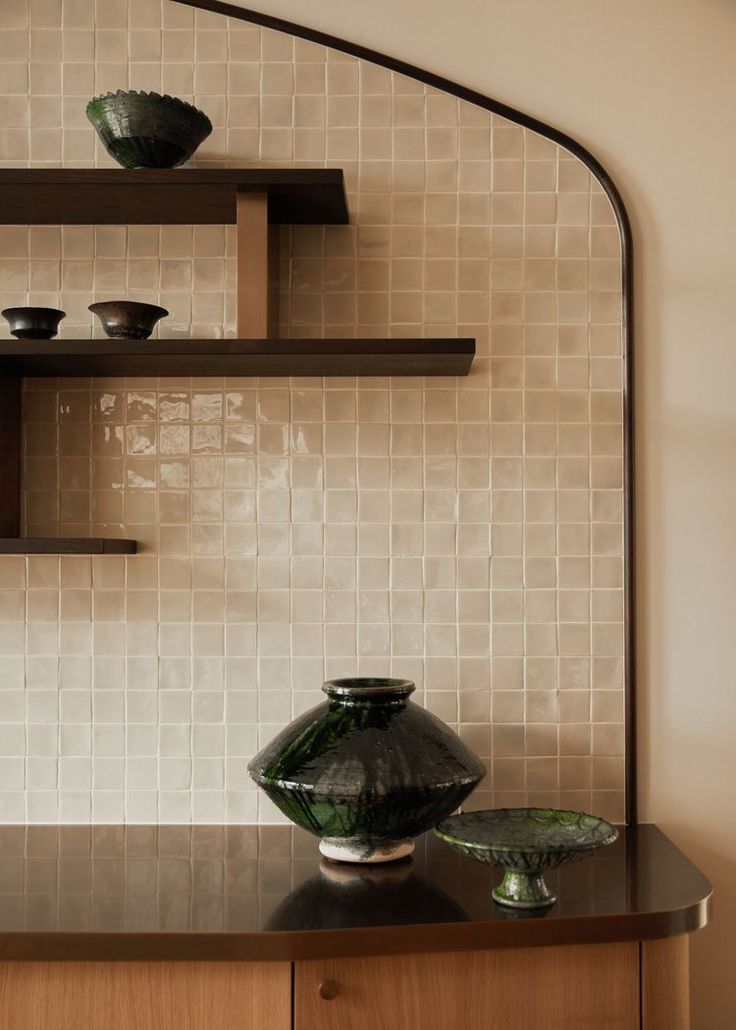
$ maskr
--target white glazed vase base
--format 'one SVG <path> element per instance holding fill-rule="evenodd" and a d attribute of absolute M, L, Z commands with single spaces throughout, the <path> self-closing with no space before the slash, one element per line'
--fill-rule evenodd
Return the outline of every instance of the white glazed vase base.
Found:
<path fill-rule="evenodd" d="M 322 855 L 331 860 L 339 862 L 369 864 L 391 862 L 403 859 L 412 854 L 415 846 L 412 840 L 388 842 L 375 846 L 368 846 L 349 839 L 321 838 L 319 848 Z"/>

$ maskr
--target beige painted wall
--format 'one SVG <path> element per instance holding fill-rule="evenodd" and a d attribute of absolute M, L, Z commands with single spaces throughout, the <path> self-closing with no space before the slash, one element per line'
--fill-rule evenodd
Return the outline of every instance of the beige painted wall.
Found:
<path fill-rule="evenodd" d="M 717 887 L 713 925 L 695 938 L 692 949 L 694 1030 L 732 1030 L 736 1000 L 734 925 L 736 918 L 736 684 L 733 641 L 736 624 L 736 250 L 734 231 L 736 224 L 736 5 L 730 0 L 621 0 L 611 4 L 586 0 L 400 0 L 311 0 L 272 0 L 255 6 L 355 41 L 447 75 L 560 126 L 587 145 L 605 164 L 623 192 L 635 228 L 637 267 L 637 475 L 642 817 L 659 823 L 706 871 Z"/>

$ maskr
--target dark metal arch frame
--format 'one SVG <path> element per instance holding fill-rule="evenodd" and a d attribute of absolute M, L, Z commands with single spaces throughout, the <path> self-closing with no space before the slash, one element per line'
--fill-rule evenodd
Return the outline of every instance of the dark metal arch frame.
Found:
<path fill-rule="evenodd" d="M 624 680 L 625 702 L 625 811 L 627 825 L 635 825 L 637 821 L 636 653 L 634 499 L 634 441 L 633 296 L 633 245 L 631 225 L 621 194 L 606 170 L 584 146 L 561 131 L 492 98 L 433 73 L 360 45 L 260 12 L 236 6 L 223 0 L 172 0 L 182 5 L 244 21 L 310 41 L 394 71 L 473 104 L 533 131 L 559 145 L 581 161 L 598 181 L 613 207 L 621 239 L 622 255 L 622 321 L 624 374 L 623 395 L 624 573 Z"/>

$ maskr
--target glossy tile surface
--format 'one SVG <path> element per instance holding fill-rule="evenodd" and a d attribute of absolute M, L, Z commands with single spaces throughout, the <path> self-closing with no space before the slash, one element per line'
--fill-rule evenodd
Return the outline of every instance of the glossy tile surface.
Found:
<path fill-rule="evenodd" d="M 559 806 L 623 818 L 623 541 L 620 244 L 610 205 L 583 165 L 541 137 L 397 74 L 287 36 L 155 0 L 77 4 L 17 0 L 0 8 L 0 165 L 110 165 L 83 113 L 91 93 L 126 87 L 170 91 L 206 110 L 216 128 L 196 156 L 198 164 L 339 166 L 346 170 L 352 225 L 283 229 L 279 278 L 280 334 L 287 336 L 473 336 L 479 343 L 473 374 L 465 380 L 33 380 L 24 393 L 24 524 L 30 535 L 129 535 L 142 543 L 136 558 L 0 558 L 0 822 L 269 822 L 278 816 L 245 778 L 247 760 L 291 718 L 318 701 L 323 679 L 356 674 L 409 677 L 427 706 L 459 731 L 490 769 L 473 804 Z M 172 313 L 159 330 L 171 336 L 234 336 L 234 233 L 225 226 L 0 227 L 0 303 L 57 305 L 68 312 L 62 334 L 92 335 L 90 302 L 121 297 L 160 304 Z"/>

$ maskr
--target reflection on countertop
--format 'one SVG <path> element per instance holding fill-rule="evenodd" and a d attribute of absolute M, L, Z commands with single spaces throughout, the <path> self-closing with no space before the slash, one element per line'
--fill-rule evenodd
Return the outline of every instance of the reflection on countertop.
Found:
<path fill-rule="evenodd" d="M 560 901 L 541 913 L 520 914 L 494 904 L 490 892 L 501 873 L 456 855 L 431 834 L 418 840 L 414 858 L 383 867 L 346 866 L 319 860 L 316 839 L 291 826 L 10 826 L 0 827 L 0 954 L 4 957 L 64 957 L 67 944 L 77 957 L 93 957 L 101 947 L 106 957 L 133 957 L 133 941 L 147 941 L 148 955 L 171 956 L 196 947 L 198 957 L 298 957 L 315 953 L 313 948 L 343 948 L 350 936 L 352 952 L 373 947 L 370 928 L 393 927 L 392 936 L 409 947 L 416 937 L 416 950 L 458 946 L 495 946 L 586 939 L 623 939 L 685 932 L 705 923 L 710 884 L 655 826 L 622 830 L 619 841 L 579 864 L 563 867 L 548 878 Z M 433 946 L 430 926 L 442 928 Z"/>
<path fill-rule="evenodd" d="M 491 888 L 501 873 L 457 856 L 429 833 L 418 840 L 414 858 L 385 866 L 353 866 L 320 861 L 316 838 L 292 826 L 0 826 L 0 931 L 194 931 L 311 929 L 326 926 L 374 926 L 383 919 L 385 924 L 504 920 L 508 915 L 491 900 Z M 649 912 L 685 905 L 709 886 L 696 868 L 652 825 L 622 831 L 618 842 L 584 862 L 549 873 L 560 900 L 547 913 L 548 919 Z M 342 897 L 365 898 L 365 903 L 348 903 L 344 914 L 320 913 L 321 902 L 330 909 Z"/>
<path fill-rule="evenodd" d="M 322 858 L 319 872 L 287 895 L 267 922 L 265 930 L 310 930 L 431 923 L 465 922 L 468 918 L 460 904 L 439 887 L 431 883 L 416 872 L 414 860 L 410 858 L 398 862 L 364 866 L 342 865 Z"/>

